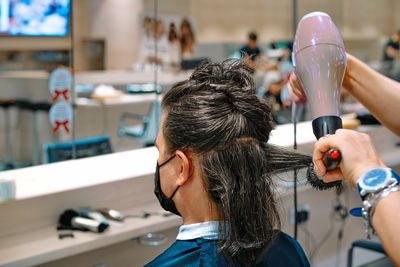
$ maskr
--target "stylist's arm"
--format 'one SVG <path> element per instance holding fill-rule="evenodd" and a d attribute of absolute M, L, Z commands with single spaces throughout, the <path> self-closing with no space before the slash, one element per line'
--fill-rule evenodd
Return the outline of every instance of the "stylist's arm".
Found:
<path fill-rule="evenodd" d="M 315 144 L 313 158 L 315 168 L 318 176 L 323 176 L 325 182 L 329 182 L 342 179 L 346 180 L 352 187 L 356 187 L 357 180 L 365 173 L 370 170 L 376 168 L 386 167 L 379 157 L 372 142 L 370 137 L 366 134 L 350 130 L 340 129 L 333 135 L 329 135 L 318 140 Z M 399 251 L 400 243 L 400 191 L 397 191 L 380 200 L 376 205 L 374 214 L 372 218 L 372 223 L 384 247 L 386 252 L 396 266 L 400 266 L 400 255 Z M 342 160 L 338 169 L 327 172 L 323 162 L 324 153 L 333 147 L 338 148 L 342 154 Z"/>

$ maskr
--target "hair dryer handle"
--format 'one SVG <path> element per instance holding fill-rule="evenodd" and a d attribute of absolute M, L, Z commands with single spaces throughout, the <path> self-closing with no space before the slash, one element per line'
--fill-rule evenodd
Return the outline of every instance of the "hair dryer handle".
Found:
<path fill-rule="evenodd" d="M 342 159 L 341 151 L 336 148 L 331 148 L 330 150 L 325 153 L 323 160 L 326 167 L 327 171 L 329 171 L 333 170 L 338 167 Z"/>

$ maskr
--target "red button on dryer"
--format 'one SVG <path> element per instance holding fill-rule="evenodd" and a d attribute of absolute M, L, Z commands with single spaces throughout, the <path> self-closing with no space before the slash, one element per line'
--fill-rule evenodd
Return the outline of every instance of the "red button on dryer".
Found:
<path fill-rule="evenodd" d="M 336 159 L 339 157 L 339 152 L 336 150 L 335 150 L 331 152 L 331 158 L 335 160 Z"/>

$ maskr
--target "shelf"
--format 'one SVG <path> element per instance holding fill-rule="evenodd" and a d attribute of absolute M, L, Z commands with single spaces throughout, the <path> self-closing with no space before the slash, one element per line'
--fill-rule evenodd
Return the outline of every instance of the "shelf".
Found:
<path fill-rule="evenodd" d="M 145 219 L 139 218 L 127 218 L 124 223 L 114 223 L 104 233 L 98 234 L 98 233 L 74 231 L 74 238 L 59 239 L 56 229 L 56 225 L 20 234 L 21 235 L 7 237 L 0 239 L 0 266 L 31 266 L 48 262 L 114 244 L 138 237 L 144 234 L 157 232 L 179 226 L 182 222 L 180 217 L 173 215 L 166 217 L 159 215 L 153 215 Z M 156 202 L 146 204 L 131 210 L 122 211 L 126 214 L 140 214 L 144 211 L 149 212 L 165 213 Z"/>

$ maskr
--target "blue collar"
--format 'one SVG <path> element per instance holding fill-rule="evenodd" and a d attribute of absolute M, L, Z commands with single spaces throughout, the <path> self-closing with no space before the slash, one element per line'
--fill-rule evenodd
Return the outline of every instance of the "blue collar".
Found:
<path fill-rule="evenodd" d="M 188 240 L 200 238 L 211 240 L 217 240 L 219 236 L 218 227 L 219 229 L 219 222 L 217 221 L 207 221 L 209 222 L 198 223 L 186 225 L 182 225 L 179 229 L 179 231 L 178 235 L 176 239 L 179 240 Z"/>

